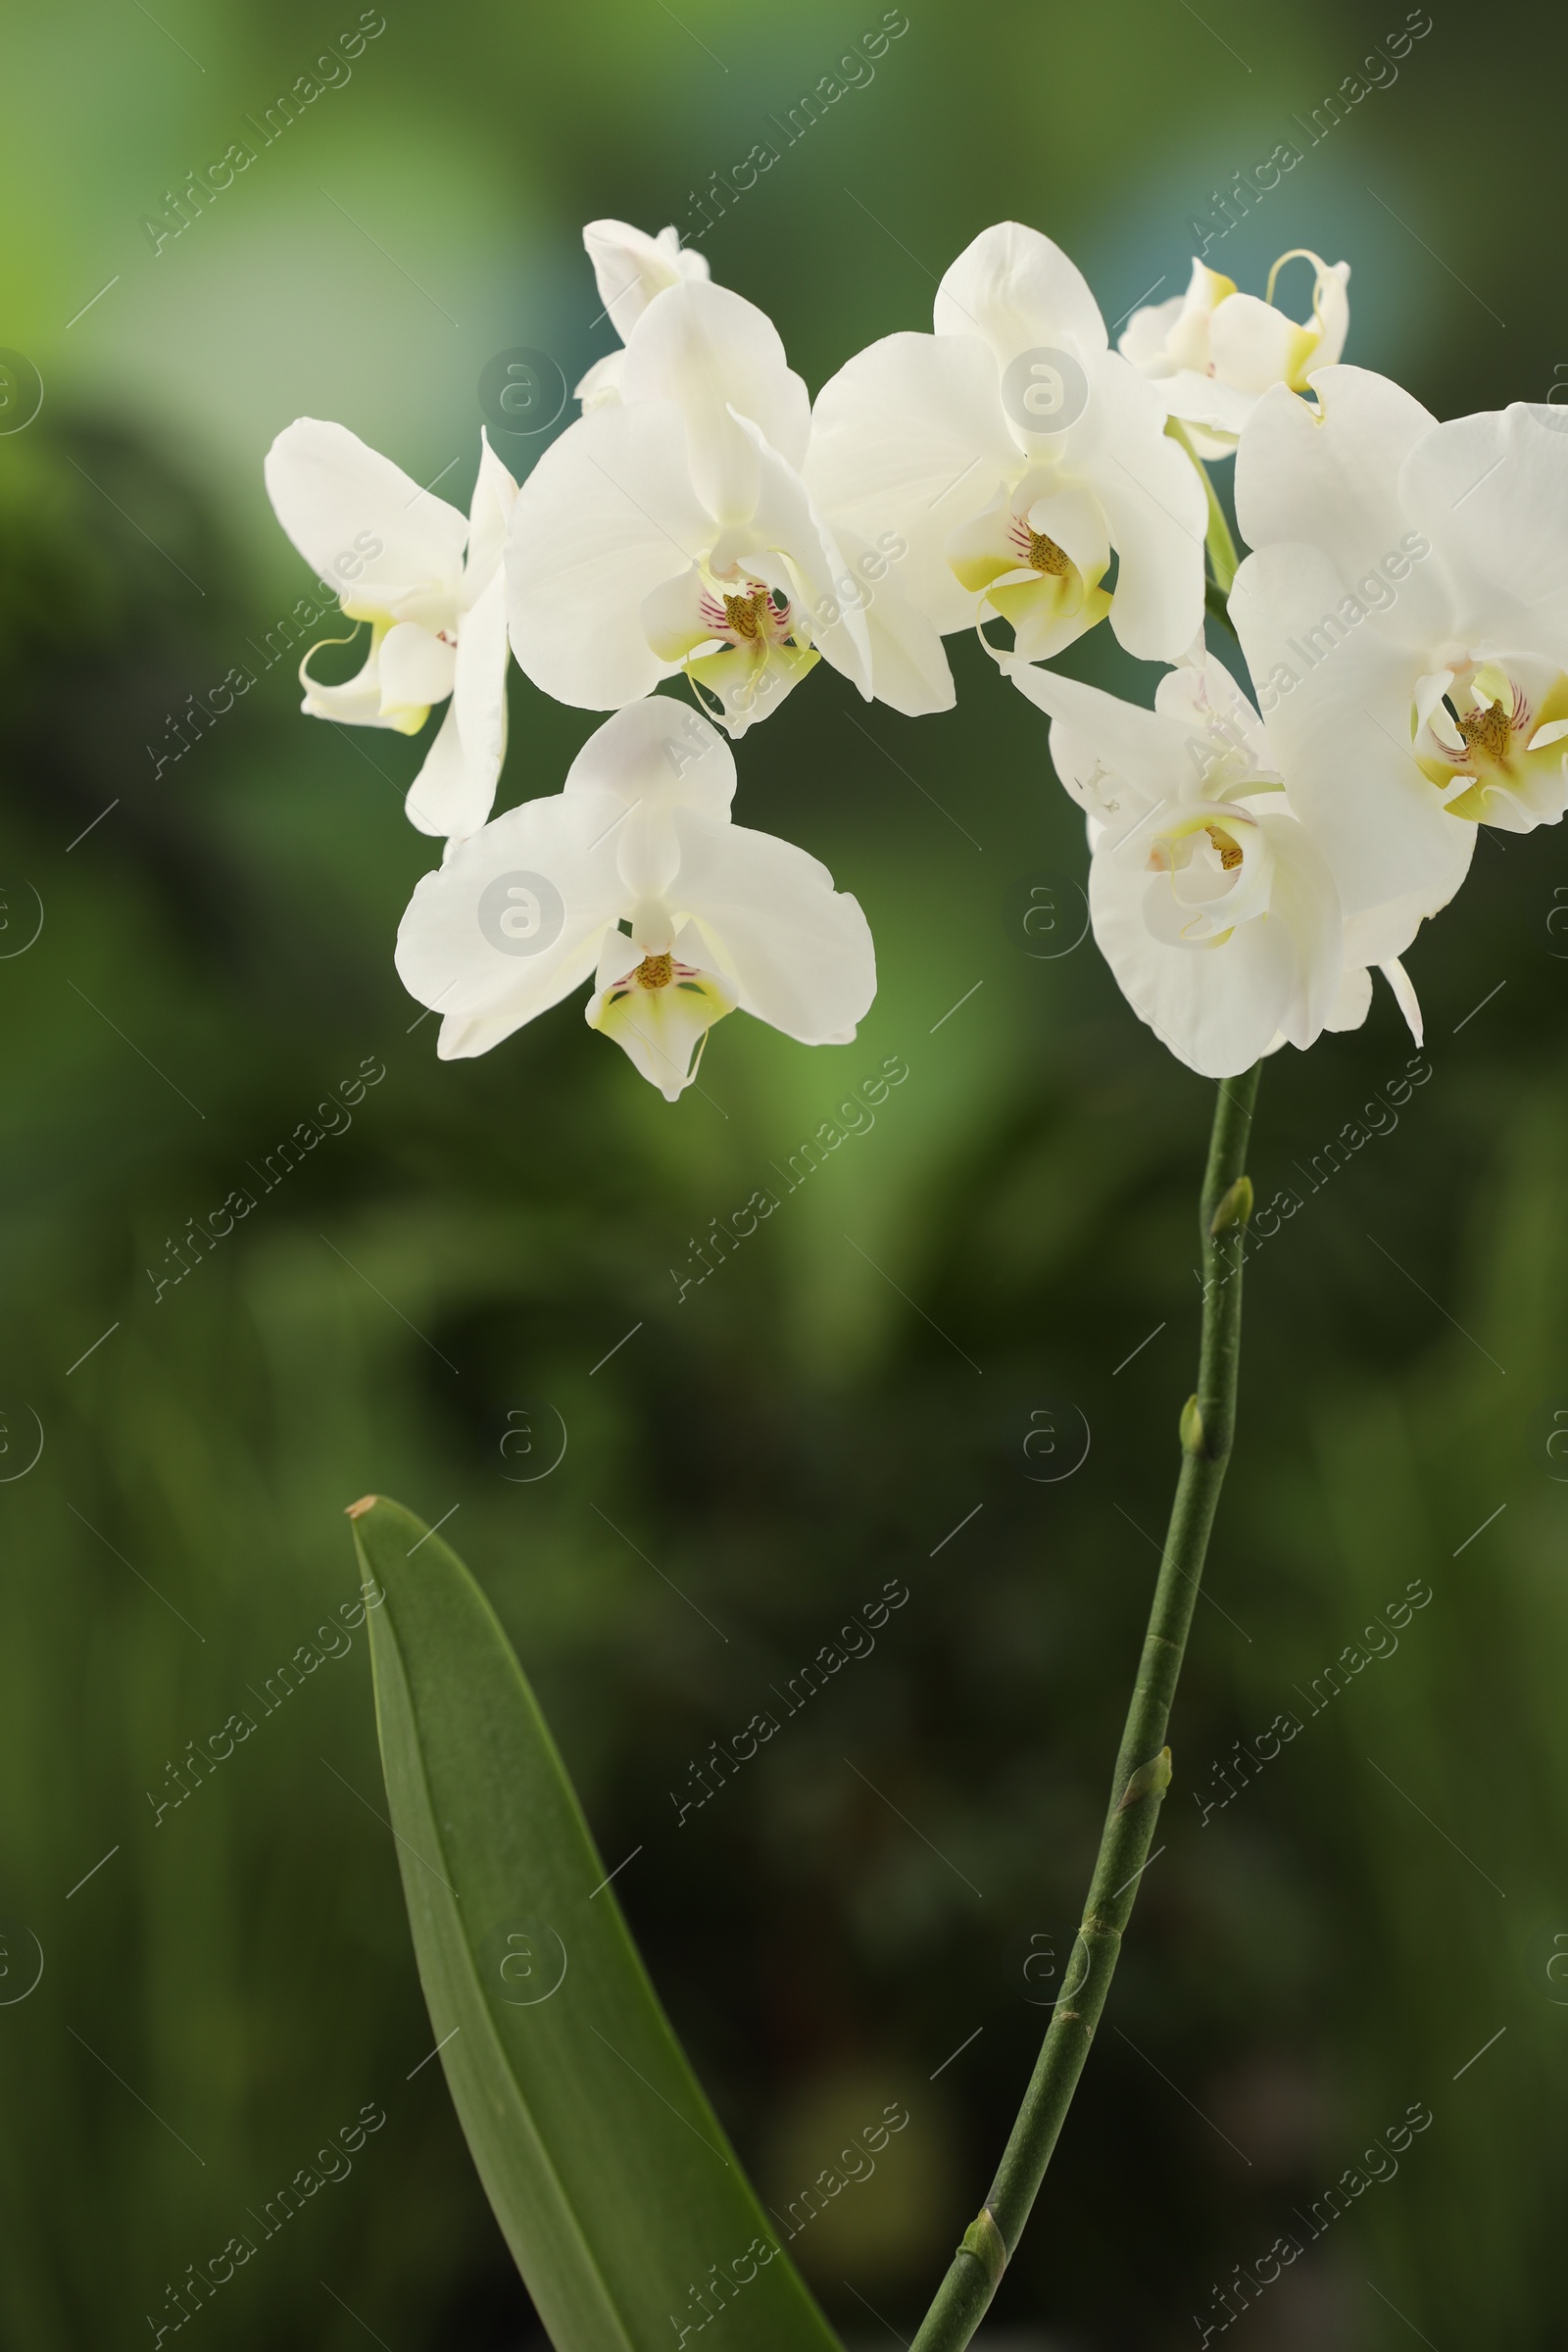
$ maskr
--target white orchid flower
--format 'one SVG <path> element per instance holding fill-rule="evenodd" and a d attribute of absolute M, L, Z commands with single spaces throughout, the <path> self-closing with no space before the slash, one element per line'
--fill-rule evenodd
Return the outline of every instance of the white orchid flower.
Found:
<path fill-rule="evenodd" d="M 1238 518 L 1255 551 L 1240 568 L 1230 604 L 1275 741 L 1286 747 L 1294 801 L 1333 863 L 1348 916 L 1383 909 L 1374 961 L 1400 952 L 1420 919 L 1447 903 L 1467 872 L 1479 821 L 1516 833 L 1558 820 L 1568 806 L 1568 441 L 1553 409 L 1522 405 L 1442 425 L 1396 384 L 1343 366 L 1313 376 L 1320 414 L 1283 392 L 1267 395 L 1244 433 L 1238 464 Z"/>
<path fill-rule="evenodd" d="M 594 270 L 599 294 L 622 346 L 656 294 L 689 280 L 709 278 L 709 263 L 701 253 L 681 248 L 677 229 L 670 224 L 654 237 L 624 222 L 607 219 L 587 223 L 582 238 Z M 595 363 L 574 390 L 584 410 L 619 402 L 623 353 L 615 350 Z"/>
<path fill-rule="evenodd" d="M 1550 405 L 1514 404 L 1438 426 L 1408 458 L 1400 483 L 1405 503 L 1444 555 L 1456 582 L 1466 643 L 1443 647 L 1449 680 L 1436 701 L 1424 679 L 1416 689 L 1416 708 L 1427 714 L 1414 746 L 1421 769 L 1443 791 L 1447 814 L 1518 833 L 1560 820 L 1568 804 L 1568 420 Z"/>
<path fill-rule="evenodd" d="M 1221 664 L 1210 656 L 1204 665 L 1167 672 L 1151 712 L 1054 672 L 1025 667 L 1012 673 L 1022 693 L 1052 716 L 1051 755 L 1062 783 L 1086 810 L 1093 852 L 1089 895 L 1095 937 L 1132 1007 L 1179 1059 L 1206 1077 L 1236 1076 L 1284 1041 L 1305 1050 L 1325 1028 L 1353 1025 L 1366 1015 L 1365 973 L 1347 975 L 1341 906 L 1328 862 L 1291 808 L 1261 720 Z"/>
<path fill-rule="evenodd" d="M 1017 661 L 1050 660 L 1104 615 L 1126 650 L 1144 659 L 1182 660 L 1202 625 L 1206 497 L 1190 459 L 1166 434 L 1161 401 L 1127 361 L 1110 352 L 1104 321 L 1084 278 L 1054 243 L 1011 221 L 988 229 L 949 268 L 936 295 L 933 334 L 896 333 L 856 356 L 823 389 L 815 405 L 807 481 L 822 512 L 868 543 L 893 529 L 910 548 L 900 569 L 908 598 L 946 634 L 999 612 L 1012 624 Z M 1114 589 L 1103 586 L 1113 550 L 1118 564 Z"/>
<path fill-rule="evenodd" d="M 637 1068 L 672 1102 L 694 1080 L 708 1030 L 737 1005 L 804 1044 L 848 1043 L 875 995 L 874 948 L 862 910 L 816 860 L 787 842 L 730 823 L 736 767 L 727 743 L 699 713 L 662 695 L 616 712 L 581 749 L 559 795 L 531 800 L 495 818 L 418 884 L 399 929 L 396 967 L 414 997 L 444 1014 L 438 1050 L 443 1059 L 480 1054 L 594 977 L 586 1020 L 621 1045 Z"/>
<path fill-rule="evenodd" d="M 267 456 L 264 478 L 278 519 L 298 551 L 327 581 L 341 581 L 340 603 L 347 618 L 371 625 L 369 652 L 358 676 L 340 685 L 323 685 L 310 675 L 315 647 L 300 665 L 307 715 L 417 734 L 434 705 L 450 697 L 450 707 L 405 803 L 410 821 L 426 834 L 462 838 L 481 825 L 490 811 L 506 745 L 507 646 L 503 554 L 516 485 L 481 434 L 480 467 L 467 519 L 340 424 L 301 417 L 278 434 Z"/>
<path fill-rule="evenodd" d="M 694 277 L 657 293 L 640 315 L 621 357 L 618 402 L 592 408 L 546 452 L 521 492 L 507 561 L 513 647 L 524 671 L 557 699 L 589 709 L 618 708 L 648 693 L 663 678 L 684 672 L 734 737 L 764 715 L 824 657 L 868 699 L 875 693 L 908 714 L 951 707 L 955 694 L 935 629 L 888 584 L 867 594 L 849 566 L 866 567 L 858 541 L 843 547 L 808 495 L 799 471 L 810 431 L 809 399 L 767 317 L 736 294 Z"/>
<path fill-rule="evenodd" d="M 1187 294 L 1136 311 L 1119 339 L 1118 350 L 1152 382 L 1167 413 L 1186 424 L 1198 455 L 1212 460 L 1233 454 L 1242 430 L 1261 395 L 1277 382 L 1299 394 L 1306 390 L 1308 371 L 1340 361 L 1348 330 L 1348 262 L 1329 266 L 1308 249 L 1296 249 L 1274 262 L 1263 300 L 1238 291 L 1235 282 L 1196 259 Z M 1312 262 L 1314 272 L 1311 320 L 1300 326 L 1272 304 L 1276 279 L 1287 263 L 1298 258 Z"/>

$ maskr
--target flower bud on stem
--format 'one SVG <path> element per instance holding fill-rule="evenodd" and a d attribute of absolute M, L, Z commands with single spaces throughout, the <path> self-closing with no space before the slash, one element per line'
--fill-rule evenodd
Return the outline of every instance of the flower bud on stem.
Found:
<path fill-rule="evenodd" d="M 1101 1845 L 1064 1989 L 1054 2008 L 1040 2055 L 985 2205 L 966 2233 L 917 2334 L 911 2352 L 962 2352 L 980 2324 L 1022 2232 L 1072 2099 L 1106 1995 L 1172 1769 L 1166 1732 L 1233 1435 L 1240 1340 L 1242 1255 L 1252 1192 L 1243 1169 L 1260 1068 L 1220 1084 L 1200 1208 L 1200 1243 L 1205 1264 L 1198 1390 L 1181 1415 L 1182 1462 L 1136 1687 L 1129 1706 Z"/>

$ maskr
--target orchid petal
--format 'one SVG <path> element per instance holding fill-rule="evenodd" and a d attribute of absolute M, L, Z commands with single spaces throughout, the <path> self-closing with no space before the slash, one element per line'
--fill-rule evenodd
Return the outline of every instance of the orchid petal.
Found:
<path fill-rule="evenodd" d="M 585 792 L 541 797 L 509 810 L 454 849 L 442 868 L 419 881 L 400 925 L 395 961 L 404 984 L 417 1000 L 447 1016 L 441 1050 L 444 1058 L 477 1053 L 558 1002 L 592 972 L 604 933 L 624 909 L 628 894 L 618 869 L 613 830 L 624 805 L 611 794 Z M 483 1043 L 464 1025 L 483 1017 Z"/>
<path fill-rule="evenodd" d="M 693 279 L 707 279 L 710 265 L 701 253 L 680 248 L 676 229 L 668 226 L 656 238 L 623 221 L 605 218 L 588 223 L 583 229 L 583 242 L 594 270 L 598 292 L 617 335 L 623 343 L 658 294 Z"/>
<path fill-rule="evenodd" d="M 398 592 L 434 583 L 454 591 L 461 578 L 467 524 L 461 513 L 430 493 L 341 424 L 303 416 L 277 434 L 264 464 L 266 486 L 283 529 L 317 574 L 363 603 L 370 590 Z"/>
<path fill-rule="evenodd" d="M 735 982 L 740 1006 L 804 1044 L 842 1043 L 868 1009 L 876 989 L 874 950 L 868 925 L 856 899 L 835 890 L 829 870 L 796 846 L 760 832 L 719 824 L 698 810 L 681 808 L 672 815 L 683 855 L 672 896 L 709 943 L 712 966 Z"/>
<path fill-rule="evenodd" d="M 989 346 L 1002 371 L 1024 351 L 1054 348 L 1063 337 L 1069 338 L 1082 358 L 1107 350 L 1104 320 L 1086 279 L 1060 248 L 1040 232 L 1014 221 L 1004 221 L 982 231 L 946 270 L 934 302 L 934 327 L 939 335 L 979 335 Z"/>
<path fill-rule="evenodd" d="M 1175 295 L 1158 304 L 1136 309 L 1118 338 L 1116 348 L 1141 371 L 1152 374 L 1164 364 L 1167 373 L 1172 365 L 1167 356 L 1171 334 L 1188 307 L 1188 297 Z M 1195 270 L 1200 270 L 1203 265 L 1195 262 Z"/>
<path fill-rule="evenodd" d="M 819 392 L 804 474 L 816 509 L 867 544 L 904 543 L 900 579 L 906 595 L 944 635 L 972 622 L 975 597 L 956 580 L 947 560 L 946 544 L 953 529 L 981 511 L 1021 469 L 1020 450 L 1005 426 L 994 355 L 976 335 L 935 337 L 902 332 L 875 343 L 848 363 Z"/>
<path fill-rule="evenodd" d="M 1364 1025 L 1370 1009 L 1372 994 L 1371 973 L 1365 965 L 1347 960 L 1333 1004 L 1324 1024 L 1325 1031 L 1338 1034 L 1356 1030 Z"/>
<path fill-rule="evenodd" d="M 1416 992 L 1401 962 L 1396 958 L 1388 958 L 1379 966 L 1388 982 L 1410 1032 L 1413 1041 L 1419 1050 L 1424 1041 L 1424 1024 Z"/>
<path fill-rule="evenodd" d="M 1208 427 L 1213 432 L 1227 437 L 1228 447 L 1233 447 L 1256 406 L 1256 396 L 1217 377 L 1183 369 L 1163 377 L 1149 378 L 1167 415 L 1187 422 Z"/>
<path fill-rule="evenodd" d="M 854 596 L 863 616 L 870 661 L 871 697 L 910 717 L 955 708 L 956 692 L 940 634 L 933 623 L 888 576 L 889 564 L 852 533 L 841 527 L 835 534 L 846 568 L 837 585 L 841 597 Z M 866 566 L 882 563 L 880 577 Z"/>
<path fill-rule="evenodd" d="M 770 645 L 760 660 L 739 647 L 724 643 L 711 652 L 691 657 L 685 663 L 686 673 L 710 701 L 718 705 L 718 716 L 732 738 L 738 740 L 754 723 L 769 715 L 816 664 L 819 657 L 813 648 Z"/>
<path fill-rule="evenodd" d="M 1260 921 L 1245 924 L 1222 947 L 1171 947 L 1152 937 L 1145 920 L 1146 878 L 1118 867 L 1114 859 L 1098 851 L 1090 867 L 1090 911 L 1096 940 L 1134 1009 L 1178 1058 L 1206 1077 L 1232 1077 L 1251 1066 L 1280 1028 L 1290 1001 L 1296 968 L 1291 941 L 1283 926 Z"/>
<path fill-rule="evenodd" d="M 674 403 L 661 402 L 594 410 L 570 426 L 545 453 L 522 486 L 514 503 L 506 563 L 511 638 L 518 662 L 532 680 L 555 699 L 583 709 L 613 709 L 645 695 L 676 666 L 655 657 L 639 622 L 640 604 L 650 591 L 704 556 L 714 527 L 690 483 L 685 423 Z"/>
<path fill-rule="evenodd" d="M 788 368 L 781 338 L 764 313 L 733 292 L 700 280 L 678 285 L 649 308 L 628 340 L 620 390 L 624 402 L 672 401 L 679 407 L 686 422 L 692 481 L 707 510 L 721 522 L 744 521 L 754 511 L 758 495 L 755 445 L 736 420 L 748 418 L 792 467 L 804 459 L 810 428 L 810 403 L 804 381 Z"/>
<path fill-rule="evenodd" d="M 579 401 L 584 413 L 603 406 L 618 405 L 621 400 L 621 379 L 625 356 L 622 348 L 616 348 L 590 367 L 573 389 L 573 397 Z"/>
<path fill-rule="evenodd" d="M 322 644 L 349 643 L 353 639 L 323 639 L 310 649 L 300 663 L 299 676 L 305 691 L 301 707 L 304 713 L 339 723 L 368 725 L 406 733 L 416 732 L 422 720 L 416 719 L 411 729 L 405 713 L 386 713 L 383 709 L 378 648 L 385 632 L 372 632 L 370 647 L 362 668 L 352 679 L 336 684 L 323 684 L 313 677 L 308 666 Z"/>
<path fill-rule="evenodd" d="M 470 609 L 502 566 L 512 508 L 517 495 L 517 484 L 490 445 L 487 428 L 481 428 L 481 458 L 471 502 L 464 584 L 465 602 Z"/>
<path fill-rule="evenodd" d="M 497 766 L 469 758 L 460 731 L 458 699 L 455 695 L 404 803 L 409 820 L 423 833 L 462 841 L 483 825 L 493 803 Z"/>
<path fill-rule="evenodd" d="M 456 731 L 464 768 L 461 785 L 455 768 L 419 780 L 410 795 L 409 812 L 420 829 L 466 835 L 475 830 L 489 815 L 506 751 L 508 728 L 507 682 L 509 660 L 504 577 L 499 568 L 463 621 L 455 658 L 453 697 L 447 723 Z M 413 808 L 416 796 L 424 811 L 449 807 L 454 822 L 438 828 L 425 824 Z"/>
<path fill-rule="evenodd" d="M 1415 909 L 1404 936 L 1385 937 L 1365 961 L 1379 961 L 1402 952 L 1420 918 L 1448 903 L 1468 869 L 1476 829 L 1447 814 L 1411 750 L 1411 658 L 1366 617 L 1341 616 L 1343 596 L 1331 558 L 1318 546 L 1271 545 L 1245 560 L 1231 593 L 1230 611 L 1266 710 L 1269 734 L 1289 782 L 1293 806 L 1318 836 L 1334 869 L 1347 916 L 1382 906 Z"/>
<path fill-rule="evenodd" d="M 1271 304 L 1248 293 L 1235 292 L 1216 308 L 1209 322 L 1209 347 L 1219 377 L 1244 393 L 1259 396 L 1276 383 L 1291 384 L 1303 361 L 1314 352 L 1318 339 L 1315 328 L 1298 326 Z"/>
<path fill-rule="evenodd" d="M 409 732 L 417 731 L 431 706 L 452 693 L 455 673 L 455 648 L 416 621 L 400 621 L 382 637 L 378 652 L 382 713 L 405 725 Z"/>
<path fill-rule="evenodd" d="M 1348 334 L 1349 318 L 1348 283 L 1350 272 L 1348 264 L 1343 261 L 1318 274 L 1314 290 L 1317 343 L 1312 359 L 1313 371 L 1339 363 Z"/>
<path fill-rule="evenodd" d="M 1119 562 L 1109 624 L 1125 650 L 1141 659 L 1175 661 L 1190 647 L 1203 615 L 1203 546 L 1207 520 L 1206 497 L 1189 457 L 1164 431 L 1164 416 L 1153 390 L 1119 355 L 1103 353 L 1092 364 L 1088 407 L 1070 435 L 1073 471 L 1087 479 L 1102 504 Z"/>
<path fill-rule="evenodd" d="M 695 925 L 685 924 L 672 942 L 673 976 L 659 985 L 648 987 L 638 977 L 640 957 L 619 933 L 608 934 L 600 959 L 597 987 L 584 1011 L 588 1025 L 617 1042 L 639 1071 L 672 1102 L 693 1082 L 709 1029 L 735 1008 L 738 997 L 731 981 L 701 964 L 705 945 Z"/>
<path fill-rule="evenodd" d="M 628 807 L 655 799 L 663 808 L 690 807 L 721 821 L 726 818 L 738 781 L 734 757 L 725 739 L 699 713 L 672 696 L 661 696 L 627 707 L 601 725 L 578 752 L 569 768 L 563 788 L 566 794 L 617 794 Z"/>
<path fill-rule="evenodd" d="M 796 603 L 803 588 L 810 613 L 809 641 L 869 700 L 871 662 L 869 641 L 861 608 L 840 605 L 833 588 L 845 569 L 845 558 L 798 473 L 750 419 L 737 416 L 733 419 L 750 440 L 757 459 L 757 502 L 755 512 L 737 536 L 760 576 L 785 591 Z M 787 556 L 794 579 L 779 576 L 767 560 L 775 550 Z"/>
<path fill-rule="evenodd" d="M 1240 923 L 1219 942 L 1195 946 L 1170 946 L 1150 933 L 1145 916 L 1147 878 L 1102 847 L 1093 858 L 1089 896 L 1095 935 L 1130 1003 L 1173 1054 L 1200 1074 L 1220 1079 L 1242 1073 L 1268 1049 L 1278 1033 L 1303 1048 L 1320 1032 L 1338 995 L 1343 954 L 1339 907 L 1329 868 L 1304 829 L 1288 815 L 1254 817 L 1266 835 L 1272 870 L 1268 912 Z"/>
<path fill-rule="evenodd" d="M 1059 672 L 1023 665 L 1008 672 L 1024 696 L 1052 717 L 1051 756 L 1063 785 L 1080 805 L 1119 833 L 1172 794 L 1175 779 L 1198 776 L 1199 770 L 1189 748 L 1195 741 L 1195 730 L 1173 715 L 1138 707 Z"/>
<path fill-rule="evenodd" d="M 1247 758 L 1257 774 L 1275 772 L 1274 757 L 1257 710 L 1220 660 L 1207 654 L 1200 664 L 1169 669 L 1156 688 L 1154 707 L 1159 714 L 1183 721 L 1194 732 Z"/>
<path fill-rule="evenodd" d="M 1421 643 L 1451 628 L 1449 593 L 1441 563 L 1430 562 L 1430 550 L 1411 565 L 1411 519 L 1397 492 L 1401 465 L 1436 420 L 1402 388 L 1367 370 L 1341 366 L 1313 371 L 1311 382 L 1319 404 L 1318 412 L 1280 384 L 1263 395 L 1244 432 L 1237 459 L 1236 499 L 1240 531 L 1254 550 L 1276 541 L 1304 542 L 1322 549 L 1339 583 L 1326 608 L 1331 610 L 1363 579 L 1396 585 L 1376 625 L 1406 644 Z"/>
<path fill-rule="evenodd" d="M 1568 416 L 1556 407 L 1515 403 L 1502 412 L 1484 413 L 1440 424 L 1405 456 L 1399 486 L 1413 519 L 1448 557 L 1464 588 L 1457 624 L 1462 633 L 1489 634 L 1513 650 L 1550 655 L 1559 667 L 1568 666 Z"/>
<path fill-rule="evenodd" d="M 620 804 L 611 821 L 616 864 L 628 904 L 662 898 L 670 886 L 680 865 L 680 844 L 671 819 L 676 808 L 693 808 L 716 823 L 727 823 L 736 783 L 735 758 L 723 737 L 702 715 L 672 696 L 657 695 L 614 713 L 583 746 L 565 776 L 564 796 L 589 796 L 597 809 L 612 799 Z"/>

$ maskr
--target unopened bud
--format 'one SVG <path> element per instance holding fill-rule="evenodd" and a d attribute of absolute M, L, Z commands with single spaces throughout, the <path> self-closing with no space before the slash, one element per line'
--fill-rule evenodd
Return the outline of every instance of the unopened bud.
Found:
<path fill-rule="evenodd" d="M 1245 1226 L 1250 1217 L 1253 1203 L 1253 1190 L 1250 1178 L 1244 1174 L 1231 1185 L 1222 1197 L 1209 1223 L 1208 1231 L 1211 1238 L 1215 1238 L 1232 1226 Z"/>
<path fill-rule="evenodd" d="M 966 2230 L 961 2243 L 961 2250 L 969 2254 L 979 2262 L 993 2290 L 1001 2278 L 1008 2261 L 1006 2244 L 989 2207 L 984 2207 Z"/>
<path fill-rule="evenodd" d="M 1194 1454 L 1202 1454 L 1204 1450 L 1204 1431 L 1198 1397 L 1194 1394 L 1182 1408 L 1179 1425 L 1180 1442 L 1185 1451 Z"/>
<path fill-rule="evenodd" d="M 1137 1769 L 1130 1779 L 1116 1810 L 1119 1814 L 1150 1795 L 1162 1796 L 1172 1778 L 1171 1748 L 1167 1745 L 1155 1757 Z"/>

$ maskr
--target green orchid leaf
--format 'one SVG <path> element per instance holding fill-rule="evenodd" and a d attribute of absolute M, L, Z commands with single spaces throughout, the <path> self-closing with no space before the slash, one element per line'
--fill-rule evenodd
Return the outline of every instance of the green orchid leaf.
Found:
<path fill-rule="evenodd" d="M 495 1612 L 456 1553 L 398 1503 L 370 1496 L 351 1513 L 366 1584 L 380 1748 L 417 1965 L 451 2094 L 486 2192 L 553 2344 L 562 2352 L 672 2352 L 697 2333 L 743 2352 L 838 2352 L 835 2338 L 782 2246 L 674 2037 L 637 1954 L 558 1749 Z"/>

